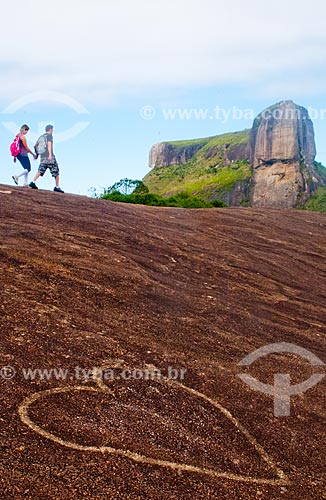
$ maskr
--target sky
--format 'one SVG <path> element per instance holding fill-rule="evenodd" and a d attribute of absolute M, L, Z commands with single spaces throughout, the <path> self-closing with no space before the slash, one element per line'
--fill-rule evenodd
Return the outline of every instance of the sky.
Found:
<path fill-rule="evenodd" d="M 124 177 L 140 179 L 149 171 L 148 158 L 151 146 L 156 142 L 204 137 L 251 127 L 254 116 L 271 104 L 286 99 L 291 99 L 309 109 L 315 128 L 318 160 L 326 164 L 326 65 L 326 31 L 324 27 L 326 4 L 321 0 L 275 0 L 271 2 L 234 0 L 230 3 L 213 0 L 91 0 L 54 0 L 50 4 L 40 0 L 18 1 L 14 4 L 18 14 L 13 22 L 13 6 L 2 1 L 0 28 L 0 183 L 12 184 L 11 176 L 18 171 L 10 156 L 9 147 L 21 124 L 26 123 L 31 127 L 27 139 L 31 147 L 46 124 L 55 124 L 54 147 L 61 171 L 60 185 L 65 191 L 78 194 L 88 194 L 92 186 L 99 191 Z M 37 184 L 44 189 L 53 189 L 53 181 L 48 173 Z M 37 163 L 32 160 L 32 175 L 37 171 Z"/>

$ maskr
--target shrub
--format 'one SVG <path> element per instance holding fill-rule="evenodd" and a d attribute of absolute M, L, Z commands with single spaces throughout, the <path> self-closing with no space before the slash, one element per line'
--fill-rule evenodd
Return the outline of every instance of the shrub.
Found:
<path fill-rule="evenodd" d="M 188 208 L 203 208 L 224 207 L 226 206 L 222 200 L 214 200 L 213 202 L 209 203 L 200 198 L 184 192 L 180 192 L 173 196 L 168 198 L 164 198 L 159 195 L 152 193 L 138 193 L 134 191 L 132 194 L 123 194 L 118 191 L 114 191 L 102 195 L 100 198 L 116 202 L 120 202 L 153 206 Z"/>

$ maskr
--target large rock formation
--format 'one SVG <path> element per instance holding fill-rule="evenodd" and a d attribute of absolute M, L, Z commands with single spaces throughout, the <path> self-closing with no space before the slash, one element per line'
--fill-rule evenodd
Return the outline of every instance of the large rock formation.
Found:
<path fill-rule="evenodd" d="M 287 100 L 276 104 L 260 113 L 254 121 L 251 131 L 244 131 L 192 141 L 182 141 L 174 143 L 159 143 L 153 146 L 150 153 L 150 167 L 158 168 L 179 165 L 187 165 L 180 173 L 172 171 L 165 177 L 158 174 L 154 180 L 148 175 L 145 180 L 154 191 L 160 194 L 174 194 L 176 189 L 186 189 L 210 201 L 219 197 L 230 206 L 247 205 L 257 207 L 289 208 L 303 205 L 319 185 L 326 185 L 326 169 L 315 167 L 316 148 L 313 124 L 306 109 L 297 105 L 293 101 Z M 198 179 L 201 189 L 191 191 L 194 179 Z M 233 175 L 230 170 L 239 171 L 239 175 Z M 170 174 L 170 183 L 166 180 Z M 246 168 L 246 162 L 251 171 Z M 230 182 L 230 177 L 235 180 Z"/>
<path fill-rule="evenodd" d="M 255 119 L 251 133 L 251 163 L 254 169 L 253 180 L 253 188 L 251 196 L 251 205 L 258 207 L 272 207 L 287 208 L 294 207 L 310 198 L 311 194 L 322 181 L 315 169 L 314 162 L 316 151 L 313 124 L 306 109 L 295 104 L 291 101 L 283 101 L 265 110 Z"/>

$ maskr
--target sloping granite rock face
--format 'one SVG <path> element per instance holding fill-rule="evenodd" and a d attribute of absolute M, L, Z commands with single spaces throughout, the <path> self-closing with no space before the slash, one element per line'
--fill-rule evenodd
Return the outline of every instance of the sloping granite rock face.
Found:
<path fill-rule="evenodd" d="M 234 162 L 240 160 L 249 159 L 250 155 L 250 142 L 232 145 L 226 143 L 221 146 L 216 146 L 207 150 L 206 159 L 211 159 L 209 158 L 216 156 L 214 155 L 219 155 L 223 156 L 223 165 L 230 165 Z"/>
<path fill-rule="evenodd" d="M 257 207 L 291 208 L 306 201 L 317 186 L 324 183 L 315 169 L 314 162 L 316 151 L 313 124 L 306 109 L 295 104 L 291 101 L 283 101 L 265 110 L 255 119 L 251 133 L 250 147 L 251 151 L 251 163 L 254 169 L 253 180 L 253 187 L 251 197 L 251 205 Z"/>
<path fill-rule="evenodd" d="M 251 162 L 254 168 L 267 164 L 279 161 L 286 161 L 290 160 L 295 161 L 305 160 L 308 164 L 312 164 L 316 155 L 316 148 L 315 144 L 313 124 L 306 109 L 293 103 L 292 101 L 283 101 L 278 104 L 271 107 L 263 111 L 254 121 L 251 133 Z"/>
<path fill-rule="evenodd" d="M 150 168 L 157 168 L 175 165 L 183 164 L 187 163 L 204 144 L 198 144 L 182 147 L 178 147 L 168 143 L 157 143 L 151 148 L 150 155 L 149 164 Z"/>
<path fill-rule="evenodd" d="M 185 164 L 206 144 L 204 143 L 199 143 L 180 147 L 169 143 L 156 143 L 151 149 L 149 157 L 149 168 L 159 168 L 169 166 Z M 207 150 L 206 157 L 208 159 L 222 153 L 225 165 L 230 165 L 235 161 L 245 159 L 249 159 L 250 153 L 250 144 L 248 143 L 232 145 L 227 143 Z"/>

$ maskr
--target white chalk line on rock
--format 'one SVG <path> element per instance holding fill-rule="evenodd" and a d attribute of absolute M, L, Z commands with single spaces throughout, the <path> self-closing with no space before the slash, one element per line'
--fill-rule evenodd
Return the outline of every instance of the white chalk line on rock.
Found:
<path fill-rule="evenodd" d="M 81 386 L 57 388 L 41 391 L 25 398 L 18 408 L 18 412 L 22 422 L 39 435 L 56 443 L 65 447 L 84 452 L 98 452 L 121 456 L 132 460 L 138 463 L 164 467 L 181 472 L 189 472 L 203 474 L 215 478 L 221 478 L 241 482 L 281 486 L 289 484 L 289 480 L 287 476 L 275 463 L 269 455 L 264 449 L 243 425 L 225 408 L 222 405 L 196 390 L 186 386 L 178 382 L 169 380 L 163 380 L 166 384 L 174 386 L 206 401 L 211 405 L 218 410 L 244 435 L 247 440 L 256 450 L 261 458 L 271 469 L 275 471 L 277 478 L 273 479 L 253 477 L 194 466 L 186 464 L 152 458 L 132 451 L 106 446 L 91 446 L 81 445 L 61 438 L 47 431 L 35 423 L 29 416 L 29 409 L 32 404 L 38 400 L 56 394 L 75 392 L 86 392 L 115 394 L 99 379 L 94 379 L 98 387 L 86 386 Z"/>

